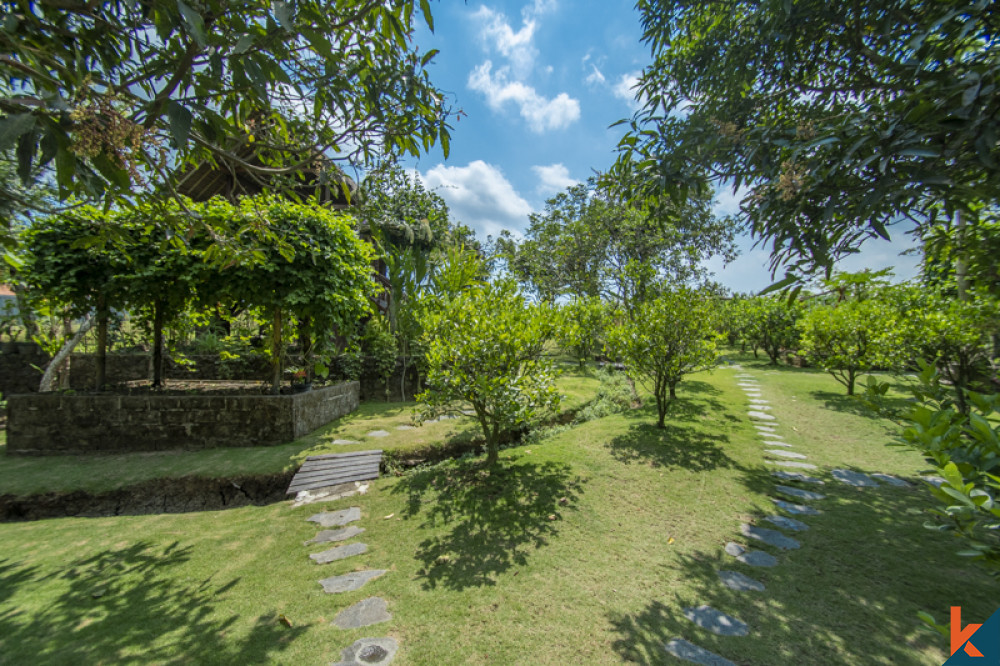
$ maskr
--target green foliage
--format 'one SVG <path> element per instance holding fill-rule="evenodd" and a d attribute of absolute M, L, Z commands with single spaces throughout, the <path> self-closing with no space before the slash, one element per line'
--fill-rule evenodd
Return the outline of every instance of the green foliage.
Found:
<path fill-rule="evenodd" d="M 640 380 L 656 397 L 658 416 L 658 427 L 665 428 L 665 417 L 671 401 L 676 397 L 675 388 L 685 375 L 713 366 L 718 356 L 715 314 L 716 304 L 697 291 L 682 287 L 663 291 L 656 299 L 640 304 L 633 319 L 613 326 L 607 331 L 608 347 L 625 362 L 629 373 Z"/>
<path fill-rule="evenodd" d="M 339 178 L 335 168 L 316 175 L 316 162 L 332 156 L 355 165 L 398 154 L 420 155 L 438 142 L 448 155 L 450 110 L 442 93 L 431 84 L 426 68 L 436 52 L 420 53 L 413 44 L 416 13 L 433 26 L 427 0 L 402 0 L 374 4 L 360 0 L 301 0 L 291 4 L 249 0 L 236 6 L 219 0 L 188 2 L 153 0 L 140 4 L 125 2 L 99 6 L 71 2 L 39 8 L 35 5 L 13 5 L 0 29 L 2 89 L 0 151 L 16 152 L 19 174 L 24 180 L 40 166 L 53 167 L 61 192 L 90 196 L 113 193 L 126 197 L 150 179 L 162 186 L 188 172 L 181 166 L 210 161 L 236 165 L 288 192 L 303 184 L 305 172 L 322 188 Z M 256 148 L 253 159 L 245 159 L 248 144 Z"/>
<path fill-rule="evenodd" d="M 509 270 L 522 283 L 529 286 L 541 300 L 550 302 L 560 295 L 603 297 L 631 312 L 635 305 L 649 296 L 648 290 L 660 280 L 681 283 L 702 277 L 701 262 L 714 254 L 733 257 L 732 228 L 728 221 L 715 218 L 711 211 L 711 196 L 695 195 L 677 202 L 653 199 L 634 205 L 627 203 L 618 191 L 626 184 L 591 180 L 587 183 L 573 186 L 546 202 L 545 213 L 532 215 L 524 240 L 518 242 L 508 235 L 501 237 L 497 243 Z"/>
<path fill-rule="evenodd" d="M 931 489 L 940 506 L 932 512 L 937 515 L 937 523 L 928 527 L 950 532 L 963 539 L 965 546 L 959 554 L 980 562 L 995 576 L 1000 576 L 1000 442 L 1000 394 L 981 394 L 965 390 L 965 402 L 969 407 L 966 413 L 959 409 L 952 390 L 942 385 L 940 374 L 930 365 L 925 364 L 919 376 L 919 383 L 914 389 L 915 404 L 900 417 L 904 426 L 902 437 L 905 442 L 919 451 L 938 468 L 945 482 Z M 884 392 L 884 388 L 874 381 L 870 389 L 874 393 Z"/>
<path fill-rule="evenodd" d="M 798 331 L 796 323 L 801 314 L 799 304 L 779 296 L 760 296 L 746 302 L 744 314 L 746 318 L 747 334 L 751 339 L 755 349 L 759 346 L 766 352 L 772 365 L 777 365 L 782 351 L 796 348 L 798 341 Z"/>
<path fill-rule="evenodd" d="M 424 338 L 428 368 L 427 390 L 416 397 L 423 407 L 421 419 L 458 411 L 466 404 L 472 407 L 486 441 L 488 465 L 496 462 L 501 441 L 543 414 L 552 412 L 558 407 L 559 399 L 550 362 L 543 355 L 544 345 L 554 334 L 551 307 L 529 303 L 510 283 L 477 285 L 440 302 L 439 308 L 427 308 L 424 321 Z"/>
<path fill-rule="evenodd" d="M 580 411 L 576 417 L 575 422 L 581 423 L 623 412 L 631 408 L 633 404 L 632 389 L 624 373 L 606 366 L 598 371 L 598 376 L 600 383 L 593 400 Z"/>
<path fill-rule="evenodd" d="M 558 341 L 562 349 L 576 358 L 581 367 L 604 347 L 602 337 L 605 312 L 603 302 L 597 297 L 583 297 L 574 299 L 560 308 Z"/>
<path fill-rule="evenodd" d="M 925 230 L 922 236 L 924 254 L 922 268 L 923 281 L 937 291 L 951 295 L 958 291 L 959 268 L 963 269 L 962 279 L 971 291 L 981 296 L 1000 298 L 1000 264 L 995 260 L 1000 254 L 1000 209 L 975 206 L 964 228 L 960 228 L 949 218 L 940 219 L 937 224 Z"/>
<path fill-rule="evenodd" d="M 887 228 L 907 214 L 935 225 L 921 213 L 941 201 L 947 214 L 977 201 L 995 203 L 1000 189 L 1000 57 L 995 4 L 872 0 L 844 3 L 810 0 L 740 4 L 727 1 L 638 0 L 645 40 L 653 59 L 642 73 L 636 95 L 642 105 L 620 145 L 623 154 L 616 170 L 643 183 L 643 191 L 658 193 L 667 187 L 682 199 L 685 189 L 701 187 L 705 174 L 747 191 L 740 205 L 751 232 L 773 243 L 772 266 L 803 275 L 853 251 L 865 238 L 890 236 Z"/>
<path fill-rule="evenodd" d="M 893 332 L 897 323 L 893 318 L 886 316 L 887 308 L 873 300 L 853 300 L 827 305 L 818 305 L 809 309 L 798 323 L 801 334 L 800 350 L 810 362 L 825 370 L 846 387 L 847 395 L 854 395 L 857 376 L 861 372 L 870 370 L 885 364 L 894 342 Z"/>
<path fill-rule="evenodd" d="M 389 328 L 389 323 L 384 317 L 375 315 L 367 322 L 362 333 L 360 342 L 362 355 L 370 360 L 373 372 L 385 386 L 385 400 L 389 401 L 391 393 L 390 381 L 397 365 L 397 356 L 396 341 Z"/>

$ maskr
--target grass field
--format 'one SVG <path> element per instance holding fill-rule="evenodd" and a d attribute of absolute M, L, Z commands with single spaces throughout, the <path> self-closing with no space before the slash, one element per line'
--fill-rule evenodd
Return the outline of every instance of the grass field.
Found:
<path fill-rule="evenodd" d="M 489 475 L 473 460 L 453 461 L 374 482 L 368 495 L 295 509 L 289 503 L 192 514 L 86 519 L 72 518 L 0 525 L 0 664 L 321 664 L 337 661 L 341 649 L 360 637 L 390 635 L 401 643 L 397 664 L 510 664 L 675 663 L 660 646 L 673 637 L 685 638 L 741 664 L 940 664 L 946 657 L 947 639 L 922 629 L 915 613 L 923 609 L 944 620 L 951 605 L 962 605 L 965 622 L 983 622 L 996 608 L 1000 585 L 953 554 L 959 543 L 924 528 L 927 493 L 921 486 L 855 489 L 829 479 L 832 467 L 889 473 L 913 481 L 925 465 L 914 452 L 885 445 L 892 440 L 892 424 L 867 416 L 830 377 L 803 369 L 773 368 L 741 358 L 745 369 L 758 377 L 787 441 L 820 467 L 823 515 L 804 518 L 812 529 L 795 535 L 803 548 L 777 555 L 782 563 L 774 569 L 751 569 L 722 553 L 726 541 L 744 542 L 738 526 L 775 512 L 769 498 L 774 482 L 731 369 L 702 373 L 682 382 L 666 430 L 656 430 L 653 406 L 589 422 L 501 453 L 502 469 Z M 367 554 L 328 565 L 314 565 L 306 556 L 324 547 L 302 545 L 317 529 L 304 519 L 318 510 L 360 506 Z M 385 598 L 394 617 L 388 624 L 344 632 L 328 624 L 340 609 L 373 594 Z M 699 629 L 682 617 L 682 607 L 708 603 L 749 623 L 750 636 L 726 639 Z M 317 439 L 356 434 L 405 418 L 403 406 L 373 404 Z M 391 572 L 356 592 L 326 596 L 316 580 L 360 568 L 387 568 Z M 740 570 L 768 585 L 764 593 L 734 593 L 717 582 L 716 568 Z"/>

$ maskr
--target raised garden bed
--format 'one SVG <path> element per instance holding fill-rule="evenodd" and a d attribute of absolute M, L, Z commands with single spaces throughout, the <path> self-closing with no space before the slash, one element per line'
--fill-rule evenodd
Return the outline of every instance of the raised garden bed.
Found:
<path fill-rule="evenodd" d="M 255 387 L 219 386 L 209 390 L 210 382 L 201 382 L 198 393 L 186 393 L 179 382 L 166 391 L 151 391 L 140 386 L 125 387 L 121 393 L 56 393 L 15 395 L 8 398 L 7 450 L 10 455 L 49 455 L 103 452 L 148 451 L 273 445 L 292 441 L 357 408 L 359 401 L 359 382 L 345 382 L 303 392 L 284 395 L 264 395 Z"/>

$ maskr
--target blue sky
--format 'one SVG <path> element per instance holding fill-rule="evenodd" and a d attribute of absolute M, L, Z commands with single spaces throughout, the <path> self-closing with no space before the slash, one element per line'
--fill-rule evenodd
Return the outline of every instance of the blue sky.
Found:
<path fill-rule="evenodd" d="M 649 61 L 648 50 L 640 41 L 641 31 L 633 0 L 606 0 L 584 3 L 556 0 L 464 2 L 447 0 L 433 4 L 435 33 L 421 25 L 414 40 L 421 51 L 441 50 L 429 68 L 432 81 L 449 95 L 462 116 L 454 122 L 450 156 L 446 161 L 439 150 L 407 164 L 447 201 L 454 217 L 477 231 L 481 239 L 507 228 L 515 232 L 525 230 L 530 212 L 542 210 L 546 199 L 612 164 L 622 129 L 608 127 L 615 121 L 630 116 L 636 107 L 631 88 L 640 70 Z M 752 249 L 752 239 L 740 237 L 741 256 L 727 267 L 717 258 L 705 262 L 717 280 L 735 291 L 758 291 L 771 283 L 766 249 Z M 841 266 L 845 271 L 896 266 L 897 278 L 913 276 L 916 258 L 897 255 L 912 244 L 910 237 L 900 234 L 890 242 L 871 243 Z M 734 212 L 739 200 L 729 192 L 720 192 L 716 206 L 719 213 Z"/>

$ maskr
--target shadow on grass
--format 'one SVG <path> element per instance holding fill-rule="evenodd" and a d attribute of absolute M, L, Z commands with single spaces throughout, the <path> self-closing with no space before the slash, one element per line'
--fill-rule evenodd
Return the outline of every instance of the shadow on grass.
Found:
<path fill-rule="evenodd" d="M 825 408 L 835 411 L 878 420 L 884 418 L 865 405 L 861 398 L 864 388 L 860 383 L 856 388 L 857 395 L 853 396 L 846 395 L 846 391 L 839 393 L 828 391 L 811 391 L 810 396 L 815 400 L 822 403 Z M 885 408 L 895 412 L 901 411 L 912 405 L 912 401 L 904 397 L 883 397 L 881 400 Z"/>
<path fill-rule="evenodd" d="M 710 413 L 715 417 L 737 422 L 742 419 L 728 411 L 726 405 L 713 397 L 723 392 L 706 382 L 690 381 L 681 383 L 678 389 L 678 398 L 672 401 L 666 416 L 665 428 L 661 429 L 656 426 L 655 404 L 625 413 L 626 418 L 643 422 L 631 424 L 626 432 L 612 439 L 608 444 L 614 459 L 624 463 L 650 463 L 669 468 L 681 468 L 693 471 L 707 471 L 721 467 L 731 467 L 734 463 L 722 447 L 731 440 L 726 435 L 716 431 L 702 432 L 698 425 Z"/>
<path fill-rule="evenodd" d="M 573 475 L 568 465 L 553 462 L 535 463 L 516 461 L 503 461 L 490 471 L 479 462 L 463 460 L 444 464 L 408 475 L 394 487 L 393 493 L 406 493 L 408 502 L 404 517 L 422 519 L 421 528 L 436 533 L 420 543 L 415 556 L 423 565 L 418 573 L 426 590 L 441 587 L 456 590 L 497 584 L 497 576 L 526 563 L 531 551 L 544 547 L 557 532 L 563 512 L 574 510 L 582 487 L 581 478 Z"/>
<path fill-rule="evenodd" d="M 0 663 L 45 664 L 94 663 L 136 664 L 163 663 L 261 664 L 274 663 L 276 656 L 306 629 L 281 625 L 275 616 L 262 616 L 246 636 L 230 633 L 240 616 L 212 617 L 216 599 L 236 586 L 238 578 L 219 585 L 210 578 L 198 582 L 178 577 L 173 569 L 188 562 L 191 547 L 180 549 L 175 543 L 158 552 L 149 544 L 140 542 L 125 548 L 104 551 L 72 563 L 55 573 L 43 575 L 40 568 L 6 560 L 0 563 L 0 604 L 6 604 L 15 594 L 28 595 L 36 585 L 40 595 L 55 587 L 61 588 L 42 610 L 30 613 L 18 607 L 0 605 Z"/>
<path fill-rule="evenodd" d="M 741 537 L 734 523 L 733 539 L 752 549 L 772 552 L 781 562 L 774 568 L 752 568 L 717 550 L 679 555 L 674 566 L 665 567 L 664 577 L 684 581 L 688 589 L 672 598 L 653 599 L 633 613 L 609 613 L 608 622 L 617 636 L 612 647 L 623 660 L 642 663 L 676 663 L 662 647 L 673 638 L 682 638 L 740 664 L 795 666 L 802 664 L 922 664 L 943 661 L 947 656 L 947 638 L 924 629 L 916 614 L 925 609 L 943 623 L 951 605 L 961 605 L 968 622 L 982 622 L 995 612 L 1000 583 L 954 553 L 960 544 L 952 537 L 923 528 L 929 503 L 927 492 L 917 484 L 909 488 L 853 488 L 829 479 L 823 487 L 807 486 L 826 495 L 826 499 L 810 503 L 824 512 L 816 516 L 794 516 L 811 526 L 804 532 L 783 531 L 801 542 L 801 549 L 784 552 Z M 746 621 L 751 633 L 746 637 L 721 637 L 699 628 L 685 618 L 680 609 L 705 604 Z M 767 585 L 765 592 L 735 592 L 723 586 L 716 572 L 721 569 L 739 571 Z M 743 470 L 746 488 L 773 493 L 774 480 L 768 469 Z M 758 525 L 777 529 L 759 515 L 753 518 Z"/>

